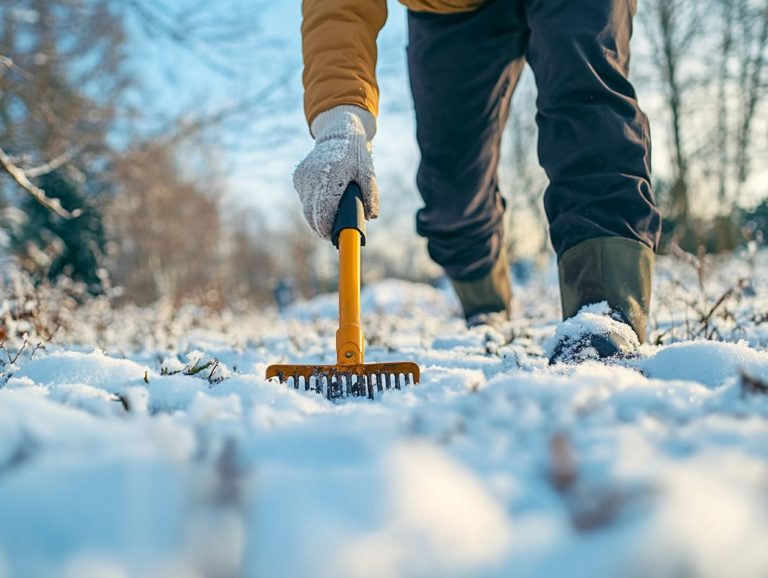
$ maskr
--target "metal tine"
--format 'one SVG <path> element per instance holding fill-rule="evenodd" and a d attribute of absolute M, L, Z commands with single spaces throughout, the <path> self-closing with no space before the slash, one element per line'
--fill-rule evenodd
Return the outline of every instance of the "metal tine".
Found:
<path fill-rule="evenodd" d="M 383 392 L 383 385 L 380 376 L 381 375 L 375 374 L 370 375 L 371 379 L 375 379 L 376 384 L 376 388 L 380 393 Z"/>
<path fill-rule="evenodd" d="M 311 387 L 311 382 L 314 376 L 307 376 L 309 377 L 305 377 L 305 391 L 309 391 Z"/>
<path fill-rule="evenodd" d="M 335 399 L 339 397 L 339 392 L 341 389 L 341 377 L 338 373 L 334 373 L 329 379 L 328 383 L 328 387 L 326 397 L 329 400 Z"/>
<path fill-rule="evenodd" d="M 400 379 L 400 375 L 398 374 L 392 374 L 391 377 L 395 384 L 395 388 L 399 390 L 403 387 L 402 386 Z"/>
<path fill-rule="evenodd" d="M 391 377 L 387 374 L 382 374 L 382 376 L 385 382 L 385 386 L 387 390 L 391 389 L 392 387 L 391 380 L 388 378 Z"/>
<path fill-rule="evenodd" d="M 299 374 L 297 373 L 292 376 L 293 381 L 293 385 L 294 389 L 299 389 Z"/>

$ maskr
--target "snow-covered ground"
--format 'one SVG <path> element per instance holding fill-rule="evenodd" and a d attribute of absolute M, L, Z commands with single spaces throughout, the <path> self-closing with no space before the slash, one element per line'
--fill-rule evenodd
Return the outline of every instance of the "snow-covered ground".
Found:
<path fill-rule="evenodd" d="M 0 577 L 372 577 L 542 577 L 763 578 L 768 575 L 768 356 L 768 254 L 722 262 L 700 272 L 680 259 L 663 259 L 657 276 L 652 339 L 638 359 L 613 365 L 547 366 L 543 351 L 556 326 L 559 303 L 552 270 L 516 288 L 517 314 L 504 332 L 464 329 L 452 296 L 446 291 L 392 280 L 367 287 L 363 296 L 369 360 L 417 360 L 422 367 L 422 384 L 402 391 L 385 392 L 378 400 L 352 399 L 337 402 L 262 379 L 268 363 L 334 361 L 335 302 L 332 295 L 296 305 L 282 316 L 273 311 L 212 312 L 190 308 L 112 309 L 96 301 L 56 318 L 56 304 L 1 302 L 9 336 L 0 357 Z M 35 347 L 47 323 L 62 325 L 44 349 Z M 7 322 L 18 307 L 29 310 L 22 321 Z M 29 343 L 14 361 L 25 329 L 30 331 Z"/>

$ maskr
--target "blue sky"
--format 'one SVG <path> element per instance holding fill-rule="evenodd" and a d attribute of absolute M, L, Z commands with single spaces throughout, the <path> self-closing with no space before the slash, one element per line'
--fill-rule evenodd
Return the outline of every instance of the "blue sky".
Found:
<path fill-rule="evenodd" d="M 237 205 L 252 206 L 265 210 L 299 211 L 298 201 L 292 187 L 291 176 L 294 167 L 313 146 L 303 115 L 301 75 L 300 1 L 269 2 L 259 7 L 255 0 L 225 0 L 216 4 L 223 11 L 229 7 L 249 17 L 249 4 L 254 6 L 253 30 L 247 42 L 236 50 L 229 50 L 222 59 L 238 73 L 234 76 L 219 73 L 193 51 L 182 50 L 161 42 L 147 46 L 139 46 L 135 65 L 149 91 L 143 91 L 141 98 L 153 98 L 153 105 L 171 111 L 192 111 L 213 110 L 232 104 L 278 78 L 288 75 L 286 84 L 279 91 L 279 104 L 262 111 L 257 109 L 252 117 L 234 127 L 229 126 L 222 137 L 227 143 L 226 152 L 219 155 L 227 173 L 232 202 Z M 380 37 L 380 80 L 382 96 L 379 130 L 375 143 L 377 169 L 383 197 L 396 186 L 398 203 L 383 203 L 385 214 L 403 209 L 402 199 L 405 194 L 410 213 L 419 205 L 413 184 L 418 158 L 407 82 L 405 56 L 405 9 L 395 1 L 390 1 L 390 19 Z M 170 0 L 168 5 L 185 6 L 190 0 Z"/>

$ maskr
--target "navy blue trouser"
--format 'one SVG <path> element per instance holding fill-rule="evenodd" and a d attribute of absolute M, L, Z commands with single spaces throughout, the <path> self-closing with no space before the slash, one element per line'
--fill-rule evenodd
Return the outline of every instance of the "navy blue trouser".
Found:
<path fill-rule="evenodd" d="M 508 114 L 511 97 L 526 61 L 532 66 L 538 90 L 536 119 L 539 130 L 538 156 L 550 182 L 543 198 L 552 242 L 558 256 L 580 242 L 595 237 L 615 236 L 639 240 L 655 250 L 661 226 L 650 179 L 650 139 L 647 119 L 638 106 L 633 88 L 628 79 L 629 47 L 636 0 L 490 0 L 476 11 L 456 14 L 409 13 L 408 63 L 417 124 L 417 137 L 422 157 L 416 180 L 425 205 L 417 214 L 417 232 L 428 239 L 429 254 L 455 280 L 473 280 L 488 274 L 501 248 L 505 203 L 499 191 L 497 172 L 501 137 Z"/>

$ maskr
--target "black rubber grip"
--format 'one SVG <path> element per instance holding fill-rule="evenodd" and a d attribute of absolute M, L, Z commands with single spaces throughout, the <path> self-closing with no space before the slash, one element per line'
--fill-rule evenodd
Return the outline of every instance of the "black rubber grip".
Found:
<path fill-rule="evenodd" d="M 361 236 L 361 245 L 364 246 L 366 242 L 365 219 L 363 202 L 362 201 L 362 193 L 357 183 L 351 182 L 347 187 L 340 200 L 337 214 L 335 220 L 331 238 L 334 245 L 338 249 L 338 241 L 340 232 L 345 229 L 354 229 L 358 230 Z"/>

